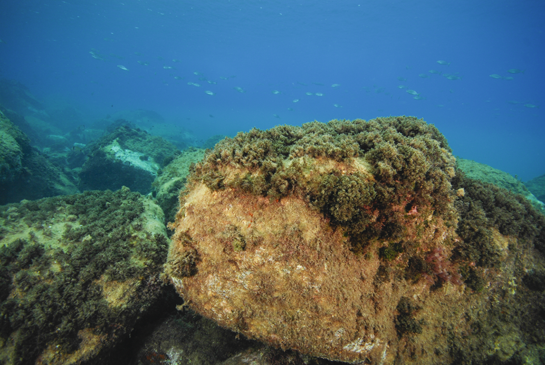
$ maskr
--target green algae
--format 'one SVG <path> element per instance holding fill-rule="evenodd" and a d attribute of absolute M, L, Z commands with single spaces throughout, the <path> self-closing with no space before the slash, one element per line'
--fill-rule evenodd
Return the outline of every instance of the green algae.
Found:
<path fill-rule="evenodd" d="M 545 254 L 545 216 L 539 211 L 523 196 L 485 182 L 468 178 L 459 170 L 453 181 L 453 189 L 463 189 L 464 195 L 456 200 L 456 207 L 460 215 L 457 231 L 458 235 L 462 238 L 464 243 L 457 247 L 458 255 L 481 266 L 494 267 L 498 264 L 500 255 L 497 246 L 493 244 L 492 229 L 496 229 L 503 235 L 517 237 L 527 244 L 535 245 L 538 250 Z"/>
<path fill-rule="evenodd" d="M 37 356 L 49 346 L 56 346 L 57 351 L 64 354 L 72 353 L 81 346 L 80 330 L 91 329 L 94 335 L 112 339 L 120 336 L 128 331 L 140 313 L 152 303 L 162 285 L 157 280 L 165 260 L 168 242 L 164 234 L 158 233 L 151 235 L 142 228 L 146 223 L 144 199 L 139 194 L 131 192 L 126 188 L 116 192 L 87 192 L 83 194 L 31 201 L 0 207 L 0 219 L 6 228 L 1 235 L 0 254 L 0 345 L 7 357 L 0 357 L 3 362 L 16 364 L 34 362 Z M 113 300 L 108 288 L 125 288 L 127 295 Z M 148 285 L 155 280 L 158 284 Z"/>
<path fill-rule="evenodd" d="M 451 213 L 450 180 L 454 174 L 455 163 L 446 140 L 434 126 L 412 117 L 391 117 L 372 120 L 368 122 L 363 120 L 345 121 L 334 120 L 327 123 L 311 122 L 300 127 L 280 126 L 264 131 L 256 129 L 219 142 L 196 167 L 190 178 L 194 181 L 202 181 L 213 191 L 227 188 L 240 189 L 248 193 L 268 197 L 273 200 L 292 195 L 302 196 L 313 206 L 320 210 L 336 226 L 342 227 L 350 238 L 355 252 L 359 251 L 374 239 L 383 238 L 395 239 L 403 235 L 407 212 L 397 212 L 394 207 L 401 205 L 428 207 L 438 214 Z M 342 164 L 362 164 L 369 167 L 372 177 L 362 172 L 347 173 L 338 169 L 333 169 L 326 174 L 313 174 L 313 170 L 326 160 Z M 231 177 L 232 168 L 241 172 Z"/>

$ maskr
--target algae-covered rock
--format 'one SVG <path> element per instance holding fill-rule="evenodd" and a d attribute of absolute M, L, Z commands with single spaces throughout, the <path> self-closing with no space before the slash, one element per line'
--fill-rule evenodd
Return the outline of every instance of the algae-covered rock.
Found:
<path fill-rule="evenodd" d="M 543 209 L 544 205 L 525 185 L 524 183 L 511 175 L 510 174 L 494 168 L 490 166 L 470 160 L 459 158 L 457 158 L 457 167 L 464 172 L 467 177 L 489 183 L 508 190 L 516 194 L 522 195 L 535 204 L 538 208 Z"/>
<path fill-rule="evenodd" d="M 545 175 L 543 175 L 526 182 L 525 185 L 537 198 L 540 201 L 545 203 Z"/>
<path fill-rule="evenodd" d="M 11 182 L 16 179 L 16 177 L 20 175 L 23 169 L 24 148 L 28 154 L 30 147 L 28 138 L 15 126 L 11 122 L 1 111 L 0 114 L 0 181 L 5 182 Z"/>
<path fill-rule="evenodd" d="M 0 364 L 74 364 L 95 362 L 131 331 L 136 320 L 154 302 L 163 285 L 159 279 L 166 256 L 168 244 L 161 209 L 151 200 L 124 188 L 114 193 L 93 191 L 80 194 L 24 202 L 0 207 Z"/>
<path fill-rule="evenodd" d="M 308 355 L 348 362 L 437 364 L 483 362 L 498 358 L 503 360 L 534 356 L 545 343 L 543 292 L 534 289 L 545 271 L 543 252 L 545 245 L 545 218 L 523 198 L 459 175 L 446 140 L 435 127 L 415 118 L 396 117 L 371 120 L 333 121 L 326 124 L 315 122 L 298 127 L 280 126 L 267 131 L 254 130 L 220 142 L 193 171 L 180 198 L 181 208 L 177 215 L 166 270 L 176 288 L 194 310 L 228 328 L 282 349 L 294 349 Z M 510 220 L 517 222 L 512 228 L 506 223 Z"/>
<path fill-rule="evenodd" d="M 134 129 L 127 125 L 121 125 L 112 132 L 104 136 L 98 141 L 89 147 L 88 159 L 83 166 L 80 175 L 80 189 L 85 190 L 95 189 L 102 190 L 116 190 L 124 186 L 147 195 L 151 190 L 151 185 L 161 167 L 167 164 L 180 153 L 175 146 L 161 138 L 153 136 L 140 129 Z"/>
<path fill-rule="evenodd" d="M 191 165 L 201 161 L 204 156 L 205 150 L 194 148 L 187 149 L 179 156 L 162 169 L 153 184 L 154 188 L 154 194 L 158 203 L 164 211 L 167 222 L 173 222 L 177 211 L 179 210 L 179 192 L 186 184 Z"/>
<path fill-rule="evenodd" d="M 18 202 L 24 199 L 35 199 L 64 194 L 73 194 L 79 192 L 72 180 L 60 169 L 52 164 L 48 159 L 30 145 L 30 142 L 26 135 L 10 122 L 11 121 L 0 111 L 0 204 L 5 204 L 13 202 Z"/>

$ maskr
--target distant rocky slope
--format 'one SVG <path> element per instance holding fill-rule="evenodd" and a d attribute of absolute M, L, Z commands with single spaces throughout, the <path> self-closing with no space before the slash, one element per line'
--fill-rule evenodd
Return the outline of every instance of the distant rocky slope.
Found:
<path fill-rule="evenodd" d="M 61 169 L 55 166 L 37 150 L 31 146 L 28 137 L 15 126 L 4 114 L 0 111 L 0 204 L 18 202 L 24 199 L 33 200 L 51 196 L 77 193 L 78 189 L 73 182 Z"/>
<path fill-rule="evenodd" d="M 468 178 L 474 179 L 493 184 L 497 186 L 508 190 L 515 194 L 519 194 L 525 197 L 539 208 L 543 209 L 544 204 L 524 183 L 506 172 L 499 170 L 487 165 L 470 160 L 459 158 L 457 158 L 457 165 L 459 169 L 465 173 Z"/>
<path fill-rule="evenodd" d="M 159 137 L 153 136 L 142 130 L 133 128 L 128 125 L 121 125 L 113 131 L 92 144 L 87 149 L 87 158 L 80 173 L 80 189 L 85 190 L 116 190 L 124 186 L 144 194 L 151 192 L 152 183 L 155 179 L 160 168 L 166 165 L 181 153 L 174 145 Z"/>
<path fill-rule="evenodd" d="M 525 183 L 525 186 L 541 201 L 545 203 L 545 175 L 543 175 L 529 181 Z"/>

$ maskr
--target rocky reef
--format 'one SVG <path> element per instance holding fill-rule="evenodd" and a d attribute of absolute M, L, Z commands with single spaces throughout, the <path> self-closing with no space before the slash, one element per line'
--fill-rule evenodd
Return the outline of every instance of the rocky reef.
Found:
<path fill-rule="evenodd" d="M 535 178 L 531 180 L 526 182 L 525 185 L 541 202 L 545 202 L 545 175 L 541 175 L 541 176 Z"/>
<path fill-rule="evenodd" d="M 138 128 L 134 128 L 127 124 L 121 123 L 117 128 L 89 146 L 86 160 L 79 174 L 81 190 L 106 189 L 116 190 L 124 186 L 144 194 L 151 192 L 151 185 L 157 176 L 159 169 L 170 162 L 180 153 L 176 147 L 160 137 L 154 136 Z"/>
<path fill-rule="evenodd" d="M 545 206 L 530 190 L 525 184 L 517 178 L 507 173 L 484 164 L 475 161 L 459 158 L 457 158 L 457 168 L 464 172 L 465 176 L 472 179 L 478 180 L 492 184 L 510 191 L 510 192 L 524 196 L 527 199 L 537 208 L 545 212 Z"/>
<path fill-rule="evenodd" d="M 64 194 L 73 194 L 79 192 L 73 180 L 61 169 L 53 164 L 42 154 L 36 149 L 31 146 L 29 138 L 16 126 L 8 118 L 4 113 L 0 111 L 0 204 L 18 202 L 24 199 L 37 199 Z M 9 112 L 11 117 L 17 117 L 17 113 Z"/>
<path fill-rule="evenodd" d="M 167 252 L 168 244 L 162 211 L 153 201 L 124 188 L 116 192 L 89 192 L 0 206 L 0 364 L 60 364 L 103 363 L 110 350 L 130 333 L 136 321 L 156 301 L 164 286 L 160 278 Z"/>
<path fill-rule="evenodd" d="M 314 122 L 299 127 L 281 126 L 265 131 L 255 129 L 221 141 L 191 171 L 186 188 L 182 191 L 166 268 L 171 281 L 192 309 L 225 327 L 275 347 L 296 350 L 304 354 L 344 362 L 437 364 L 518 361 L 539 361 L 545 346 L 545 285 L 545 217 L 524 198 L 490 184 L 468 178 L 457 167 L 445 137 L 433 126 L 413 117 L 394 117 L 369 120 Z"/>

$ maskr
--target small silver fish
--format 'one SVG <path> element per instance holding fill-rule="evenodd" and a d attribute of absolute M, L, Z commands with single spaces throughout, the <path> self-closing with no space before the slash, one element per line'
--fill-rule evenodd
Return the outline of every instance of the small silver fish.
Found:
<path fill-rule="evenodd" d="M 314 95 L 319 96 L 323 96 L 323 93 L 317 93 Z"/>
<path fill-rule="evenodd" d="M 514 69 L 510 69 L 506 72 L 508 72 L 512 74 L 524 73 L 525 71 L 526 70 Z"/>
<path fill-rule="evenodd" d="M 438 60 L 437 63 L 441 65 L 448 65 L 446 66 L 450 65 L 450 62 L 449 62 L 442 60 Z"/>
<path fill-rule="evenodd" d="M 128 70 L 125 66 L 121 65 L 117 65 L 117 67 L 121 69 L 121 70 L 128 71 Z"/>
<path fill-rule="evenodd" d="M 306 95 L 311 96 L 314 94 L 310 92 L 306 92 Z"/>
<path fill-rule="evenodd" d="M 495 79 L 502 79 L 502 76 L 501 76 L 497 74 L 492 74 L 488 76 Z"/>
<path fill-rule="evenodd" d="M 212 91 L 207 91 L 209 90 L 205 91 L 205 93 L 211 96 L 215 95 L 214 94 Z"/>
<path fill-rule="evenodd" d="M 406 91 L 406 92 L 412 95 L 419 95 L 419 93 L 413 90 L 409 90 L 411 89 L 407 90 Z"/>
<path fill-rule="evenodd" d="M 279 92 L 281 91 L 276 90 L 273 90 L 272 93 L 276 95 L 281 93 Z"/>
<path fill-rule="evenodd" d="M 294 98 L 293 103 L 295 103 L 299 102 L 299 99 L 295 99 Z"/>
<path fill-rule="evenodd" d="M 332 84 L 331 87 L 338 87 L 341 85 L 339 84 Z"/>

